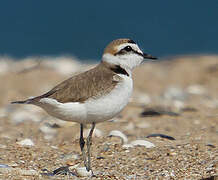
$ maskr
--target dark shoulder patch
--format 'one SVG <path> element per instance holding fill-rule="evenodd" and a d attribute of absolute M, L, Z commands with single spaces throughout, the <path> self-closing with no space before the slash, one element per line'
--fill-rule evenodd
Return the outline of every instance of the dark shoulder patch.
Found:
<path fill-rule="evenodd" d="M 128 76 L 129 76 L 129 75 L 125 69 L 118 65 L 111 67 L 111 70 L 117 74 L 122 74 Z"/>
<path fill-rule="evenodd" d="M 136 44 L 133 40 L 130 39 L 128 42 L 129 43 Z"/>

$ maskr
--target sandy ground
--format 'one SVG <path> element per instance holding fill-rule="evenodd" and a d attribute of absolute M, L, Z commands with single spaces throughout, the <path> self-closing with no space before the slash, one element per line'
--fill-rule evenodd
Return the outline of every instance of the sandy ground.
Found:
<path fill-rule="evenodd" d="M 135 89 L 131 101 L 119 116 L 108 122 L 98 124 L 93 138 L 92 155 L 92 163 L 94 175 L 93 179 L 218 179 L 218 82 L 218 56 L 191 56 L 189 57 L 178 57 L 170 61 L 146 63 L 136 69 L 133 76 Z M 36 60 L 27 60 L 17 63 L 10 60 L 0 61 L 0 65 L 5 68 L 0 71 L 0 172 L 0 179 L 86 179 L 90 177 L 79 177 L 78 168 L 83 166 L 79 145 L 79 124 L 60 121 L 49 116 L 40 108 L 29 105 L 10 105 L 10 101 L 38 95 L 48 90 L 61 81 L 69 77 L 77 71 L 82 71 L 92 66 L 83 66 L 78 63 L 60 58 L 56 61 L 44 62 L 38 65 Z M 147 149 L 144 145 L 128 147 L 133 140 L 142 140 L 151 142 L 155 147 Z M 118 130 L 128 137 L 128 142 L 123 143 L 119 137 L 109 137 L 108 134 L 113 130 Z M 52 171 L 64 166 L 68 171 L 58 175 Z M 28 138 L 33 144 L 29 146 L 18 144 Z M 71 67 L 76 67 L 70 72 L 64 69 Z M 168 139 L 163 135 L 172 137 Z M 146 137 L 152 135 L 156 137 Z"/>

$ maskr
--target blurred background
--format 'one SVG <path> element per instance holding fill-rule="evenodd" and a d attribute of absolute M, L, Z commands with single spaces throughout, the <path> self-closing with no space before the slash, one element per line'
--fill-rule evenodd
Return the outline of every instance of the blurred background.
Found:
<path fill-rule="evenodd" d="M 98 179 L 160 179 L 213 179 L 217 175 L 218 159 L 218 59 L 218 1 L 192 0 L 175 1 L 165 0 L 146 1 L 114 0 L 107 1 L 37 0 L 6 1 L 0 1 L 0 179 L 42 179 L 40 172 L 60 172 L 53 170 L 70 165 L 75 168 L 83 166 L 79 143 L 79 124 L 71 122 L 62 121 L 50 116 L 44 111 L 38 107 L 29 105 L 11 105 L 11 101 L 22 100 L 45 93 L 62 81 L 74 75 L 92 68 L 100 61 L 105 46 L 114 39 L 121 38 L 130 38 L 137 42 L 144 51 L 160 58 L 156 61 L 147 61 L 133 71 L 134 90 L 128 106 L 117 117 L 107 122 L 97 124 L 96 130 L 94 133 L 92 154 L 93 170 Z M 122 137 L 107 137 L 113 130 L 117 130 Z M 122 145 L 120 139 L 124 136 L 128 140 L 127 144 Z M 154 145 L 148 149 L 145 145 L 148 141 Z M 139 140 L 140 144 L 134 144 L 135 140 Z M 84 133 L 88 133 L 88 126 Z"/>
<path fill-rule="evenodd" d="M 143 48 L 150 53 L 160 57 L 188 54 L 214 54 L 218 53 L 217 43 L 218 21 L 217 23 L 218 11 L 218 1 L 207 1 L 202 0 L 194 1 L 164 1 L 160 0 L 152 1 L 133 1 L 129 0 L 121 1 L 111 0 L 106 2 L 98 0 L 96 1 L 73 1 L 67 0 L 63 1 L 55 0 L 42 1 L 25 0 L 13 1 L 0 1 L 0 55 L 8 55 L 17 58 L 23 58 L 29 56 L 48 56 L 71 55 L 83 60 L 100 60 L 104 47 L 112 40 L 118 38 L 132 38 Z"/>

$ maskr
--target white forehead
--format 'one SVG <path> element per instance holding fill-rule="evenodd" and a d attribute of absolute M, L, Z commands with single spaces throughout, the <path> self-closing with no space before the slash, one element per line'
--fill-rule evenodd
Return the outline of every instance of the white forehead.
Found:
<path fill-rule="evenodd" d="M 131 48 L 138 52 L 142 52 L 138 46 L 137 44 L 129 43 L 124 43 L 122 44 L 121 44 L 116 47 L 117 51 L 119 51 L 127 46 L 133 47 Z"/>

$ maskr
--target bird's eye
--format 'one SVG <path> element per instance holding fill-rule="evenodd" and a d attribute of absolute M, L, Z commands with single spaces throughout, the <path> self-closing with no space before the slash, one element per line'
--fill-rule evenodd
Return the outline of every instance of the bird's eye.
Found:
<path fill-rule="evenodd" d="M 131 46 L 126 46 L 124 49 L 128 52 L 132 50 Z"/>

